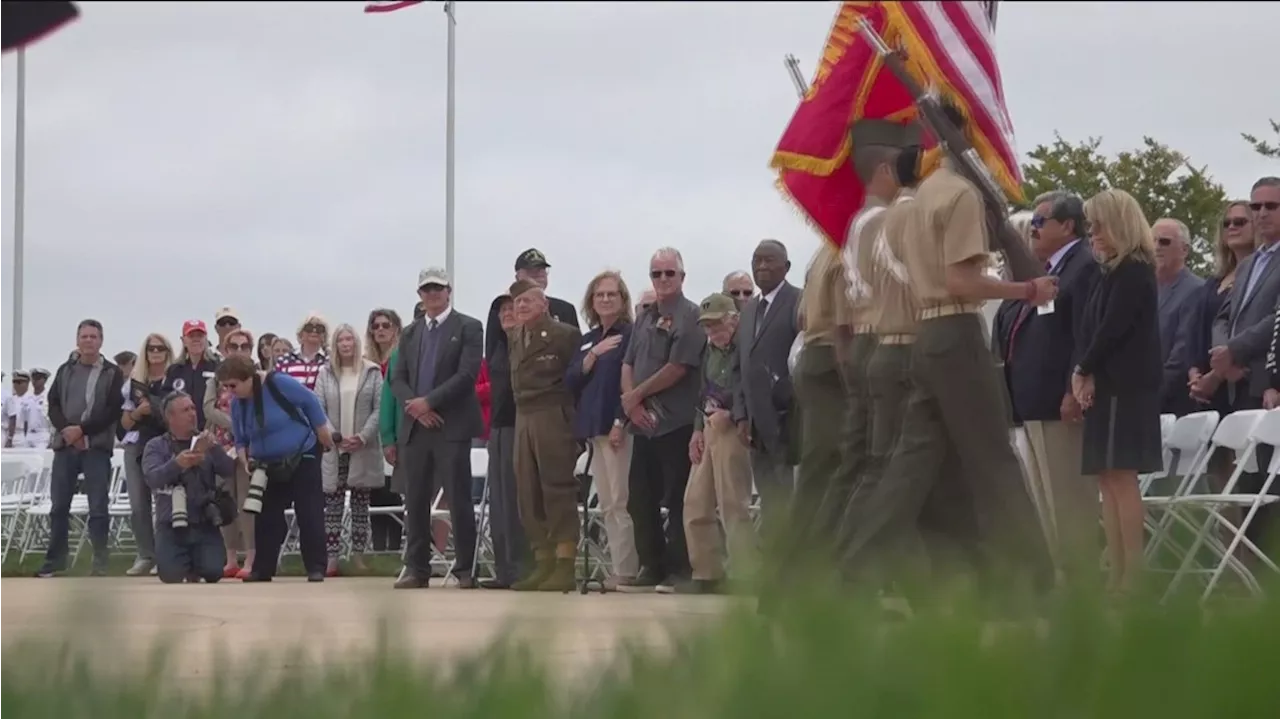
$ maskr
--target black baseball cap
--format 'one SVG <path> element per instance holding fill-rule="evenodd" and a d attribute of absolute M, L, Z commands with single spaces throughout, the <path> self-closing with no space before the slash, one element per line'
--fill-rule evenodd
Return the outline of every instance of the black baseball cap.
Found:
<path fill-rule="evenodd" d="M 518 271 L 523 269 L 546 268 L 550 267 L 543 253 L 539 250 L 534 248 L 530 248 L 521 253 L 517 258 L 515 264 L 515 270 Z"/>

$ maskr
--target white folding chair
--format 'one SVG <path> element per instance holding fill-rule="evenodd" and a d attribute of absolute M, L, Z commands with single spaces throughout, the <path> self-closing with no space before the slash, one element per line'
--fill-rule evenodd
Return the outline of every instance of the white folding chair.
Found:
<path fill-rule="evenodd" d="M 1242 417 L 1232 421 L 1226 431 L 1220 430 L 1219 414 L 1215 411 L 1204 411 L 1190 414 L 1177 419 L 1169 430 L 1164 442 L 1165 470 L 1140 479 L 1140 489 L 1146 514 L 1144 522 L 1150 536 L 1143 555 L 1149 559 L 1167 544 L 1172 543 L 1168 532 L 1174 523 L 1168 508 L 1170 498 L 1185 494 L 1200 482 L 1214 453 L 1221 445 L 1217 440 L 1247 436 L 1250 421 Z M 1176 486 L 1168 493 L 1158 495 L 1152 494 L 1160 481 L 1178 479 Z M 1175 544 L 1174 549 L 1180 553 L 1182 548 Z"/>
<path fill-rule="evenodd" d="M 1209 580 L 1200 600 L 1205 601 L 1217 586 L 1224 571 L 1230 567 L 1254 595 L 1263 591 L 1248 564 L 1234 556 L 1242 545 L 1252 556 L 1250 560 L 1259 562 L 1280 575 L 1280 569 L 1246 534 L 1261 507 L 1278 502 L 1280 498 L 1268 493 L 1280 471 L 1280 452 L 1274 452 L 1263 482 L 1256 492 L 1238 492 L 1236 488 L 1240 478 L 1248 469 L 1261 444 L 1280 449 L 1280 410 L 1251 410 L 1234 413 L 1222 421 L 1225 426 L 1239 415 L 1239 427 L 1231 426 L 1232 437 L 1224 438 L 1223 444 L 1240 444 L 1238 436 L 1244 426 L 1248 425 L 1248 434 L 1239 453 L 1236 465 L 1222 493 L 1188 494 L 1171 499 L 1169 515 L 1195 531 L 1195 539 L 1166 590 L 1164 599 L 1171 597 L 1184 577 L 1190 574 L 1209 574 Z M 1213 555 L 1211 567 L 1199 568 L 1194 567 L 1201 547 L 1208 547 Z M 1238 525 L 1223 513 L 1229 507 L 1245 512 Z M 1221 529 L 1231 538 L 1225 545 L 1217 536 Z M 1215 433 L 1215 444 L 1219 443 Z"/>

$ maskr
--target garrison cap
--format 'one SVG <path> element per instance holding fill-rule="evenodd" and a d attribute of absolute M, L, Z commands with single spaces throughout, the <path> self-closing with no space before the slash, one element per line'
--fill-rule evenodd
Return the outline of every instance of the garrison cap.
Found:
<path fill-rule="evenodd" d="M 513 299 L 527 292 L 536 289 L 540 289 L 536 283 L 526 280 L 517 280 L 511 284 L 507 295 Z"/>

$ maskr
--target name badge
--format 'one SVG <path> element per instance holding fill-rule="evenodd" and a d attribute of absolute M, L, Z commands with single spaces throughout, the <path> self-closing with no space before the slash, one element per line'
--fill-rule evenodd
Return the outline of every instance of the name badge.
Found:
<path fill-rule="evenodd" d="M 1054 301 L 1051 300 L 1047 303 L 1037 308 L 1037 314 L 1042 315 L 1053 314 L 1055 310 Z"/>

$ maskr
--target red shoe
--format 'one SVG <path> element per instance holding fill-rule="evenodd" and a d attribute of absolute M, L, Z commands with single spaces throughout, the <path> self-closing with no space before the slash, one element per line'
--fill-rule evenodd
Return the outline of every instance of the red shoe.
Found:
<path fill-rule="evenodd" d="M 330 578 L 338 577 L 340 573 L 338 567 L 334 566 L 335 567 L 327 567 L 325 573 L 325 577 Z"/>
<path fill-rule="evenodd" d="M 242 571 L 237 564 L 229 564 L 224 567 L 223 577 L 228 579 L 237 578 L 240 572 Z"/>
<path fill-rule="evenodd" d="M 250 576 L 250 571 L 248 568 L 244 568 L 238 570 L 234 576 L 234 578 L 240 580 L 244 580 Z"/>

